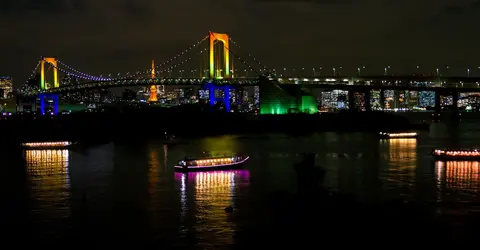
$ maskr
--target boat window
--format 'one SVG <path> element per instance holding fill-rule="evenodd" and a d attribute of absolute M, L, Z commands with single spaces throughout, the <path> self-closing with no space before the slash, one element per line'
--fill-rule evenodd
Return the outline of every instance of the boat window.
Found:
<path fill-rule="evenodd" d="M 185 166 L 186 164 L 186 162 L 182 160 L 183 161 L 179 161 L 178 164 L 182 166 Z"/>

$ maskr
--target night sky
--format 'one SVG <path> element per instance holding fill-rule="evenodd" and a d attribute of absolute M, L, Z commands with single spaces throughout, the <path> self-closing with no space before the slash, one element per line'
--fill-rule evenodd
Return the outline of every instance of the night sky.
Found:
<path fill-rule="evenodd" d="M 0 0 L 0 21 L 2 28 L 0 43 L 4 59 L 0 62 L 0 75 L 13 76 L 16 87 L 24 82 L 41 56 L 56 56 L 71 65 L 91 74 L 126 72 L 140 68 L 148 68 L 151 60 L 164 61 L 207 35 L 209 30 L 227 33 L 242 46 L 243 52 L 254 54 L 259 60 L 271 68 L 296 67 L 320 67 L 329 68 L 342 66 L 347 73 L 362 65 L 366 66 L 365 72 L 382 74 L 385 66 L 390 64 L 396 73 L 405 73 L 420 65 L 427 72 L 434 72 L 437 67 L 450 66 L 450 71 L 462 75 L 467 67 L 472 68 L 472 75 L 480 76 L 479 45 L 477 27 L 480 23 L 480 1 L 455 0 L 247 0 L 15 0 Z"/>

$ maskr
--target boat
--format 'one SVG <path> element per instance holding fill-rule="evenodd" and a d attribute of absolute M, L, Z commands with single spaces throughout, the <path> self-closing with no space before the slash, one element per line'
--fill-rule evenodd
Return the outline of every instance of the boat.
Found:
<path fill-rule="evenodd" d="M 410 132 L 394 133 L 384 132 L 380 132 L 379 135 L 381 139 L 399 139 L 414 138 L 418 138 L 419 134 L 416 132 Z"/>
<path fill-rule="evenodd" d="M 66 149 L 73 145 L 73 143 L 69 141 L 53 141 L 51 142 L 26 142 L 21 144 L 22 147 L 26 149 Z"/>
<path fill-rule="evenodd" d="M 435 149 L 432 153 L 433 157 L 437 160 L 444 161 L 455 161 L 459 160 L 468 161 L 480 161 L 480 149 Z"/>
<path fill-rule="evenodd" d="M 243 156 L 233 155 L 228 157 L 222 156 L 224 157 L 214 157 L 208 156 L 196 159 L 189 159 L 187 156 L 184 160 L 180 160 L 175 167 L 175 171 L 186 172 L 200 171 L 221 170 L 225 170 L 234 169 L 239 167 L 248 161 L 249 156 Z"/>

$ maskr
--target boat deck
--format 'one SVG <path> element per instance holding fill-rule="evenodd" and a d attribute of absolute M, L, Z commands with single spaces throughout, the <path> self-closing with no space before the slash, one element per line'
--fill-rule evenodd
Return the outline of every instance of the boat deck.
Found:
<path fill-rule="evenodd" d="M 232 157 L 210 158 L 205 159 L 189 160 L 184 160 L 180 161 L 175 167 L 175 171 L 185 171 L 187 172 L 192 171 L 196 171 L 225 170 L 234 169 L 239 167 L 243 164 L 249 160 L 249 156 L 236 156 Z"/>

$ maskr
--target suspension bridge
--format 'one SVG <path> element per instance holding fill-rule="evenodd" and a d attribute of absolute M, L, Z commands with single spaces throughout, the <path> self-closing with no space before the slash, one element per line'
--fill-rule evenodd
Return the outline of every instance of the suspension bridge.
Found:
<path fill-rule="evenodd" d="M 209 32 L 209 34 L 176 55 L 156 66 L 153 59 L 151 68 L 130 72 L 96 76 L 78 69 L 54 57 L 42 57 L 32 71 L 31 80 L 19 90 L 18 94 L 24 97 L 37 97 L 40 102 L 40 112 L 45 114 L 45 100 L 53 101 L 54 113 L 58 113 L 58 95 L 63 93 L 107 88 L 137 86 L 144 86 L 149 88 L 151 102 L 157 101 L 157 89 L 166 85 L 193 85 L 202 86 L 210 90 L 210 103 L 215 102 L 214 91 L 220 89 L 225 93 L 225 99 L 229 98 L 228 89 L 236 85 L 248 85 L 253 86 L 258 84 L 263 75 L 267 75 L 268 69 L 251 54 L 241 55 L 239 45 L 228 34 L 222 33 Z M 250 72 L 254 77 L 237 77 L 237 72 Z"/>
<path fill-rule="evenodd" d="M 450 92 L 453 88 L 456 93 L 460 91 L 465 92 L 480 91 L 480 77 L 442 78 L 438 75 L 422 76 L 396 76 L 388 75 L 341 77 L 337 75 L 320 77 L 288 77 L 275 75 L 275 70 L 271 70 L 263 64 L 252 54 L 243 52 L 240 46 L 228 34 L 222 33 L 209 32 L 209 34 L 168 60 L 156 65 L 152 59 L 151 67 L 133 72 L 111 74 L 96 76 L 85 72 L 66 63 L 55 57 L 42 57 L 32 71 L 31 79 L 35 79 L 19 89 L 18 94 L 24 97 L 36 97 L 40 102 L 40 113 L 45 114 L 45 99 L 53 104 L 53 113 L 58 113 L 58 102 L 60 94 L 95 89 L 103 89 L 119 87 L 144 86 L 148 88 L 150 93 L 149 101 L 153 102 L 157 101 L 157 89 L 170 85 L 194 85 L 209 89 L 210 101 L 211 106 L 215 103 L 215 91 L 219 89 L 223 91 L 223 101 L 228 112 L 230 110 L 229 93 L 230 88 L 237 86 L 258 86 L 261 82 L 302 86 L 308 85 L 319 88 L 332 89 L 343 89 L 352 92 L 359 92 L 366 93 L 373 89 L 380 90 L 392 89 L 399 90 L 430 90 L 438 92 Z M 271 98 L 277 95 L 272 93 Z"/>
<path fill-rule="evenodd" d="M 203 85 L 207 84 L 222 85 L 253 85 L 258 83 L 259 76 L 266 74 L 268 69 L 252 55 L 242 56 L 237 52 L 240 46 L 226 34 L 210 32 L 208 35 L 171 58 L 156 66 L 152 60 L 152 67 L 134 72 L 121 73 L 96 76 L 92 75 L 73 67 L 57 58 L 51 57 L 42 57 L 32 72 L 32 78 L 38 76 L 38 84 L 24 86 L 19 92 L 23 95 L 38 95 L 44 93 L 60 93 L 87 89 L 138 86 L 179 85 Z M 237 72 L 252 72 L 253 77 L 237 77 Z M 61 80 L 66 78 L 75 79 L 74 82 Z M 63 79 L 60 74 L 64 75 Z"/>

